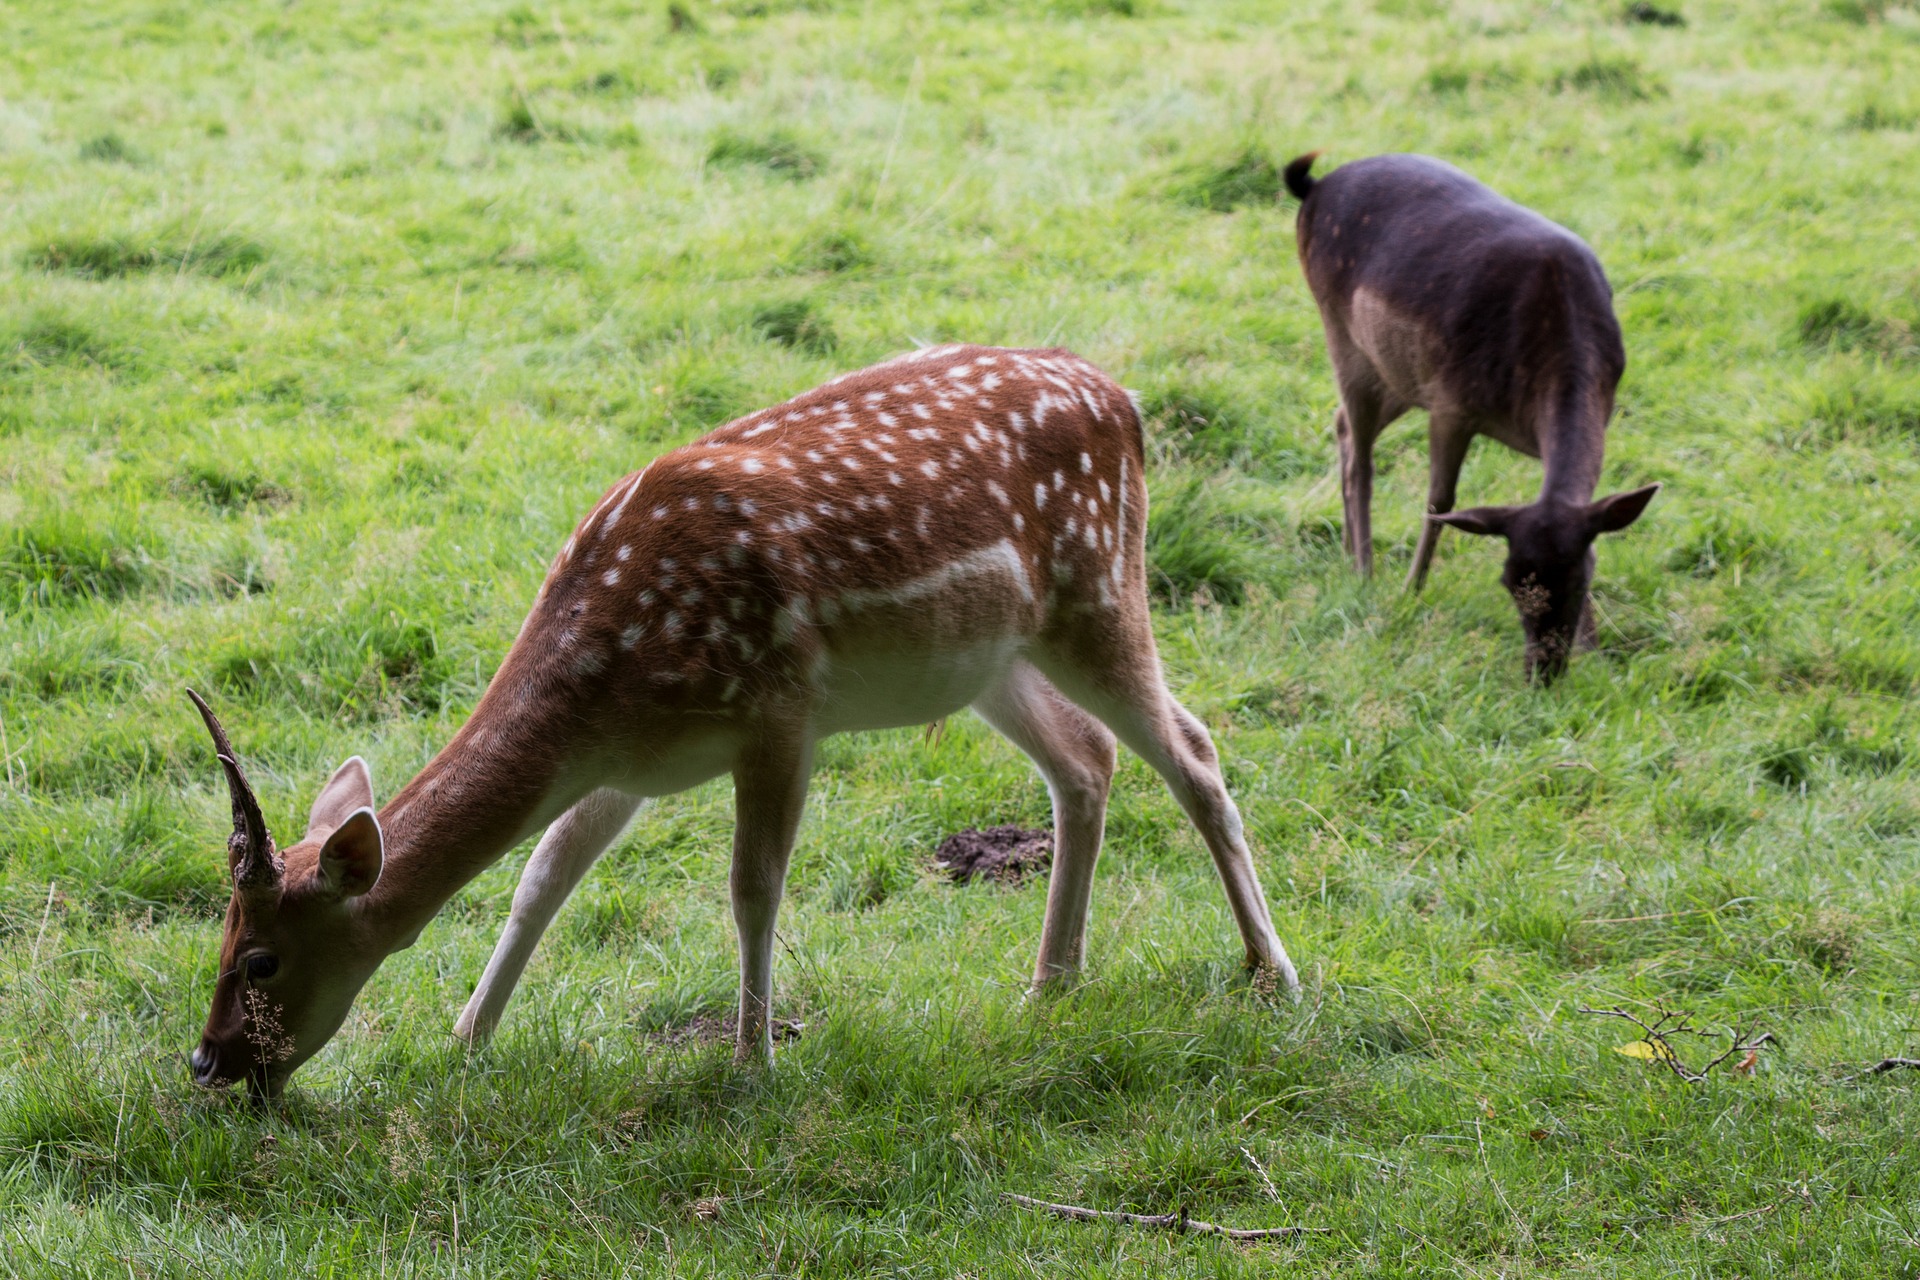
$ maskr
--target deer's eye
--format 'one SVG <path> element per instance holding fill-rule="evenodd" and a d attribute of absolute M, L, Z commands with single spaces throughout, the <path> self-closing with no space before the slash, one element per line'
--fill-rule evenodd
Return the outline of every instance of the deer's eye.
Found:
<path fill-rule="evenodd" d="M 245 963 L 246 976 L 251 981 L 263 981 L 271 978 L 277 973 L 279 966 L 279 958 L 269 954 L 258 954 L 248 957 Z"/>

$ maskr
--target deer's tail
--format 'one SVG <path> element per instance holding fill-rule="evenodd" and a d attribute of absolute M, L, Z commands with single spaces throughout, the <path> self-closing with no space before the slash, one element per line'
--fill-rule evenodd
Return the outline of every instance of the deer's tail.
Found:
<path fill-rule="evenodd" d="M 1310 174 L 1311 168 L 1320 155 L 1321 151 L 1314 151 L 1298 157 L 1285 166 L 1283 175 L 1286 187 L 1296 199 L 1304 201 L 1317 183 Z"/>

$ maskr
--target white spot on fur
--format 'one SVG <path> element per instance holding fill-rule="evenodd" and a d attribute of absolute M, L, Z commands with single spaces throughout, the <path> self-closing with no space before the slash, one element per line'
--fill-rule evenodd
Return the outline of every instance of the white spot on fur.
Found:
<path fill-rule="evenodd" d="M 775 644 L 783 646 L 792 642 L 799 628 L 810 624 L 810 601 L 805 597 L 795 597 L 778 610 L 773 621 L 772 636 Z"/>

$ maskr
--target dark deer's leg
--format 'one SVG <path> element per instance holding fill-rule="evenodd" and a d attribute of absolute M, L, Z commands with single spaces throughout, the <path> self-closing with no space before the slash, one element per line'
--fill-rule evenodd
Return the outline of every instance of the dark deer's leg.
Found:
<path fill-rule="evenodd" d="M 1449 513 L 1454 509 L 1458 476 L 1467 454 L 1473 433 L 1464 421 L 1455 416 L 1433 413 L 1429 425 L 1429 452 L 1430 458 L 1429 495 L 1426 510 L 1429 516 Z M 1442 526 L 1428 518 L 1423 522 L 1406 586 L 1415 593 L 1422 588 L 1436 550 Z"/>
<path fill-rule="evenodd" d="M 1581 652 L 1590 652 L 1598 647 L 1597 626 L 1590 592 L 1583 601 L 1581 613 L 1576 627 L 1575 644 L 1576 649 Z"/>
<path fill-rule="evenodd" d="M 1372 544 L 1370 522 L 1370 509 L 1372 486 L 1372 450 L 1377 423 L 1376 416 L 1358 405 L 1347 402 L 1336 412 L 1335 427 L 1340 453 L 1343 512 L 1343 541 L 1357 571 L 1363 576 L 1372 576 Z"/>

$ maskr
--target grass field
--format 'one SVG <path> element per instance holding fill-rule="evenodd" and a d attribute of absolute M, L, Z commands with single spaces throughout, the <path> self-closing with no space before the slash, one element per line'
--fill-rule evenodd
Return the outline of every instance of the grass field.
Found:
<path fill-rule="evenodd" d="M 1860 1065 L 1920 1048 L 1920 607 L 1920 10 L 1880 0 L 1680 4 L 1681 24 L 1631 20 L 1611 1 L 753 3 L 103 4 L 0 7 L 0 1268 L 15 1275 L 1907 1275 L 1920 1271 L 1920 1072 L 1849 1081 Z M 198 1037 L 216 965 L 227 800 L 183 685 L 215 697 L 284 840 L 336 762 L 359 751 L 390 796 L 472 707 L 573 521 L 615 477 L 734 415 L 923 341 L 1068 345 L 1138 389 L 1150 416 L 1158 629 L 1176 689 L 1215 730 L 1307 996 L 1297 1008 L 1253 991 L 1207 855 L 1144 767 L 1123 761 L 1080 990 L 1023 1008 L 1042 891 L 945 885 L 928 868 L 941 835 L 971 825 L 1047 822 L 1044 789 L 977 720 L 826 745 L 782 916 L 778 1013 L 806 1023 L 765 1078 L 681 1027 L 726 1011 L 735 981 L 725 882 L 729 789 L 717 784 L 652 805 L 559 917 L 492 1047 L 468 1056 L 448 1034 L 504 919 L 524 848 L 474 883 L 366 988 L 347 1026 L 269 1115 L 190 1088 L 182 1056 Z M 1528 689 L 1495 544 L 1452 536 L 1422 598 L 1399 590 L 1424 492 L 1424 430 L 1413 420 L 1382 441 L 1378 582 L 1359 583 L 1340 560 L 1329 372 L 1272 164 L 1321 146 L 1332 163 L 1390 149 L 1437 153 L 1587 236 L 1614 279 L 1630 357 L 1603 489 L 1665 483 L 1646 519 L 1600 547 L 1601 649 L 1550 690 Z M 1772 1032 L 1753 1069 L 1694 1083 L 1614 1051 L 1637 1033 L 1578 1009 L 1617 1004 Z M 1262 1247 L 1031 1216 L 1001 1193 L 1319 1232 Z M 1538 466 L 1483 443 L 1462 482 L 1466 504 L 1530 498 Z"/>

